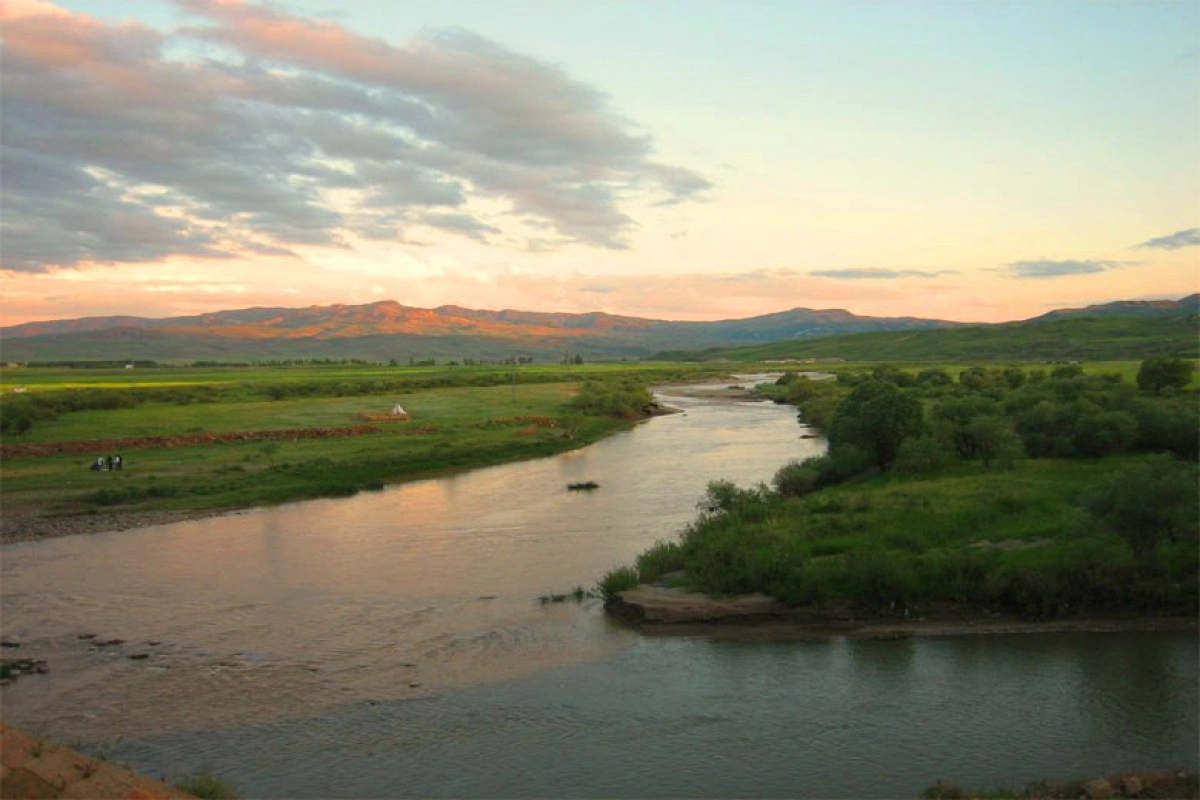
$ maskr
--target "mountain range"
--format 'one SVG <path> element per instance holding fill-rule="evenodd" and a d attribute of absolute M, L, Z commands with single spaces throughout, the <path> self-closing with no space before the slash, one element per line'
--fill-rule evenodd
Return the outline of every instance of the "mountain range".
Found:
<path fill-rule="evenodd" d="M 704 322 L 672 321 L 597 313 L 572 314 L 501 310 L 475 310 L 452 305 L 429 309 L 409 307 L 390 300 L 363 305 L 312 306 L 305 308 L 261 307 L 159 319 L 125 316 L 96 317 L 27 323 L 0 328 L 0 358 L 8 362 L 79 360 L 243 361 L 321 358 L 356 358 L 377 361 L 496 359 L 524 356 L 547 362 L 577 355 L 589 360 L 645 357 L 663 351 L 695 350 L 801 340 L 853 333 L 962 327 L 965 323 L 934 319 L 859 316 L 840 309 L 818 310 L 803 308 L 747 318 Z M 1050 312 L 1027 323 L 1048 322 L 1076 316 L 1164 316 L 1197 314 L 1200 294 L 1173 301 L 1127 301 Z"/>

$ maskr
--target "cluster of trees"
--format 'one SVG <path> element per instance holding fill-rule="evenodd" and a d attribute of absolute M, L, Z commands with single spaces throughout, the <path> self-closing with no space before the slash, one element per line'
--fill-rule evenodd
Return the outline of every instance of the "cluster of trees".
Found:
<path fill-rule="evenodd" d="M 572 408 L 586 415 L 619 417 L 632 419 L 644 415 L 654 404 L 653 396 L 644 384 L 635 380 L 620 380 L 598 381 L 593 380 L 585 381 L 570 402 Z"/>
<path fill-rule="evenodd" d="M 164 365 L 152 360 L 66 360 L 62 361 L 28 361 L 25 366 L 33 368 L 61 368 L 84 369 L 119 369 L 131 364 L 138 368 L 156 368 L 169 365 Z"/>
<path fill-rule="evenodd" d="M 824 429 L 830 446 L 826 455 L 787 465 L 776 474 L 772 486 L 781 496 L 800 496 L 874 471 L 896 470 L 910 474 L 931 474 L 956 461 L 978 461 L 986 468 L 998 463 L 1009 468 L 1023 457 L 1099 457 L 1133 452 L 1162 454 L 1155 458 L 1118 469 L 1086 493 L 1083 505 L 1097 523 L 1123 535 L 1138 555 L 1151 555 L 1157 544 L 1196 524 L 1198 491 L 1196 462 L 1200 453 L 1200 415 L 1194 394 L 1181 391 L 1192 380 L 1192 363 L 1169 357 L 1155 357 L 1142 363 L 1135 388 L 1114 375 L 1086 375 L 1078 364 L 1065 364 L 1050 371 L 970 367 L 955 379 L 942 369 L 925 370 L 914 375 L 885 364 L 866 374 L 843 373 L 835 383 L 788 375 L 780 379 L 782 397 L 797 404 L 803 421 Z"/>
<path fill-rule="evenodd" d="M 1078 364 L 1061 365 L 1050 371 L 976 367 L 965 369 L 956 380 L 943 369 L 930 369 L 912 374 L 886 364 L 866 373 L 841 373 L 836 381 L 815 381 L 799 376 L 781 377 L 776 397 L 796 405 L 803 421 L 825 431 L 830 443 L 830 456 L 887 471 L 895 467 L 921 473 L 951 460 L 979 460 L 987 467 L 997 462 L 1010 467 L 1019 457 L 1096 457 L 1127 452 L 1167 452 L 1195 461 L 1200 447 L 1200 429 L 1194 397 L 1180 390 L 1191 381 L 1192 364 L 1177 358 L 1158 357 L 1142 362 L 1136 389 L 1115 375 L 1086 375 Z"/>

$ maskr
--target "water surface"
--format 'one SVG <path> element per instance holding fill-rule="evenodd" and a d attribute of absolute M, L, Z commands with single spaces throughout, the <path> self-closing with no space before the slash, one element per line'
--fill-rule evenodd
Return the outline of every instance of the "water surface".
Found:
<path fill-rule="evenodd" d="M 1195 634 L 1024 635 L 896 641 L 736 642 L 686 638 L 646 639 L 606 619 L 596 603 L 541 606 L 536 597 L 585 585 L 688 523 L 708 480 L 765 481 L 787 460 L 821 452 L 788 407 L 666 392 L 663 401 L 685 409 L 573 453 L 392 487 L 353 498 L 303 503 L 139 530 L 11 545 L 0 548 L 4 636 L 23 639 L 22 654 L 51 659 L 51 674 L 24 678 L 3 690 L 4 720 L 71 741 L 82 740 L 153 775 L 212 770 L 254 797 L 911 797 L 939 777 L 981 787 L 1052 777 L 1088 777 L 1124 769 L 1197 768 L 1197 646 Z M 96 647 L 80 633 L 127 640 L 120 646 Z M 598 481 L 595 493 L 568 492 L 567 483 Z"/>

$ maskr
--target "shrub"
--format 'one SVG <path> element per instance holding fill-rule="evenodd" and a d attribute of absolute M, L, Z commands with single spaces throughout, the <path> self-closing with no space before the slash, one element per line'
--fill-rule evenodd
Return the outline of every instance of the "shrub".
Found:
<path fill-rule="evenodd" d="M 772 480 L 772 486 L 776 493 L 785 497 L 801 497 L 815 490 L 820 487 L 821 471 L 812 463 L 813 459 L 808 459 L 803 462 L 793 460 L 786 464 L 776 472 Z"/>
<path fill-rule="evenodd" d="M 632 380 L 620 381 L 588 381 L 584 383 L 570 403 L 571 407 L 587 415 L 633 418 L 645 413 L 646 409 L 654 403 L 653 396 L 643 384 Z"/>
<path fill-rule="evenodd" d="M 1153 558 L 1163 538 L 1173 541 L 1187 531 L 1194 537 L 1197 530 L 1197 470 L 1195 465 L 1160 454 L 1110 474 L 1087 490 L 1082 497 L 1084 507 L 1096 521 L 1124 538 L 1138 557 L 1145 559 Z"/>
<path fill-rule="evenodd" d="M 927 435 L 906 439 L 900 446 L 894 466 L 896 472 L 907 475 L 927 475 L 938 471 L 955 459 L 954 453 L 945 447 L 936 437 Z"/>
<path fill-rule="evenodd" d="M 671 572 L 683 569 L 684 563 L 682 548 L 678 542 L 660 540 L 647 550 L 638 556 L 636 560 L 636 565 L 639 581 L 645 583 L 654 581 Z"/>
<path fill-rule="evenodd" d="M 597 586 L 597 590 L 606 603 L 614 601 L 619 593 L 635 588 L 639 583 L 639 574 L 636 567 L 628 566 L 621 566 L 611 570 L 603 576 Z"/>
<path fill-rule="evenodd" d="M 1133 446 L 1138 436 L 1138 425 L 1134 417 L 1124 411 L 1097 411 L 1090 413 L 1081 414 L 1076 420 L 1072 440 L 1076 453 L 1093 457 L 1123 452 Z"/>
<path fill-rule="evenodd" d="M 1178 456 L 1196 461 L 1200 450 L 1200 418 L 1194 401 L 1190 397 L 1186 400 L 1157 398 L 1141 398 L 1134 405 L 1132 411 L 1138 427 L 1137 448 L 1151 452 L 1171 452 Z"/>
<path fill-rule="evenodd" d="M 180 778 L 175 783 L 175 788 L 204 800 L 239 800 L 239 796 L 232 785 L 220 778 L 210 773 L 198 773 Z"/>
<path fill-rule="evenodd" d="M 10 401 L 0 406 L 0 433 L 7 435 L 19 435 L 28 431 L 33 427 L 34 419 L 34 410 L 28 402 L 16 402 Z"/>

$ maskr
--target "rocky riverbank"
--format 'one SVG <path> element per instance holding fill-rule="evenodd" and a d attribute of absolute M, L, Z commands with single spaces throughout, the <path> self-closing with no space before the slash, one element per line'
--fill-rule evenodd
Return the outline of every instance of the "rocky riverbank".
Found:
<path fill-rule="evenodd" d="M 1180 771 L 1153 772 L 1123 772 L 1105 777 L 1088 780 L 1034 782 L 1019 790 L 968 791 L 952 784 L 940 781 L 923 792 L 921 796 L 924 800 L 956 800 L 1000 798 L 1019 798 L 1023 800 L 1107 800 L 1118 798 L 1157 798 L 1181 800 L 1200 797 L 1200 777 L 1196 772 Z"/>
<path fill-rule="evenodd" d="M 620 593 L 605 606 L 608 612 L 629 622 L 645 634 L 668 635 L 707 635 L 722 638 L 808 638 L 838 636 L 869 639 L 899 639 L 915 636 L 947 636 L 989 634 L 1171 630 L 1197 630 L 1200 625 L 1195 617 L 1122 615 L 1075 617 L 1033 621 L 1009 615 L 985 613 L 971 614 L 958 610 L 909 616 L 860 616 L 847 609 L 793 608 L 762 594 L 717 598 L 676 587 L 644 584 Z"/>
<path fill-rule="evenodd" d="M 177 511 L 155 510 L 129 511 L 98 511 L 93 513 L 59 514 L 48 513 L 46 509 L 34 507 L 15 507 L 6 505 L 0 513 L 0 544 L 34 541 L 73 535 L 118 531 L 203 518 L 238 512 L 227 510 L 197 510 Z"/>

